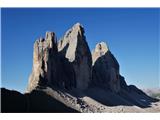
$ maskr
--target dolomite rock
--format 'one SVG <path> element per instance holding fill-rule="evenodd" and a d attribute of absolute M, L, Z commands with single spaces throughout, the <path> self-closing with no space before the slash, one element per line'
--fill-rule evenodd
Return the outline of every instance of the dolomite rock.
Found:
<path fill-rule="evenodd" d="M 125 90 L 128 91 L 129 89 L 124 77 L 120 75 L 119 76 L 120 84 L 120 88 Z"/>
<path fill-rule="evenodd" d="M 60 54 L 62 53 L 58 53 L 56 40 L 55 38 L 55 34 L 52 32 L 47 32 L 46 35 L 45 39 L 41 38 L 37 40 L 36 41 L 34 45 L 33 60 L 33 65 L 32 72 L 29 79 L 29 83 L 28 85 L 27 92 L 30 92 L 38 87 L 39 88 L 43 88 L 47 86 L 63 88 L 67 89 L 71 89 L 76 86 L 75 79 L 75 74 L 72 66 L 70 62 L 67 62 L 69 61 Z"/>
<path fill-rule="evenodd" d="M 23 108 L 29 112 L 34 111 L 49 111 L 54 112 L 54 110 L 61 112 L 70 110 L 68 107 L 70 107 L 81 112 L 108 112 L 108 108 L 113 112 L 111 109 L 115 106 L 118 107 L 118 106 L 123 107 L 123 105 L 128 106 L 133 106 L 135 105 L 139 107 L 150 107 L 151 103 L 157 101 L 150 97 L 149 97 L 134 85 L 127 85 L 124 77 L 120 75 L 119 70 L 119 64 L 116 59 L 112 54 L 109 49 L 106 43 L 102 42 L 97 44 L 91 55 L 86 39 L 84 35 L 84 30 L 82 26 L 78 23 L 66 32 L 66 33 L 62 39 L 57 43 L 53 32 L 47 32 L 45 38 L 40 38 L 34 42 L 33 61 L 33 65 L 32 72 L 29 79 L 28 89 L 27 90 L 28 94 L 25 94 L 25 99 L 27 96 L 27 103 L 19 96 L 17 100 L 20 98 L 23 102 L 21 103 Z M 57 106 L 58 104 L 58 109 L 53 106 Z M 59 104 L 60 101 L 64 104 Z M 25 108 L 26 103 L 28 108 Z M 19 106 L 18 110 L 22 108 Z M 11 97 L 17 97 L 16 95 Z M 32 104 L 28 104 L 30 102 Z"/>
<path fill-rule="evenodd" d="M 82 90 L 83 90 L 87 88 L 89 83 L 91 80 L 91 74 L 92 60 L 90 51 L 84 35 L 84 30 L 80 23 L 76 23 L 72 28 L 67 31 L 63 38 L 59 41 L 58 46 L 58 51 L 62 53 L 63 57 L 64 55 L 72 65 L 75 73 L 76 84 L 76 88 Z"/>
<path fill-rule="evenodd" d="M 92 62 L 93 70 L 93 84 L 96 85 L 103 87 L 106 89 L 109 89 L 113 91 L 114 92 L 119 92 L 120 88 L 119 71 L 119 65 L 117 61 L 110 51 L 106 43 L 102 42 L 96 45 L 95 49 L 92 53 L 92 57 L 93 63 Z"/>
<path fill-rule="evenodd" d="M 52 32 L 46 32 L 46 36 L 45 40 L 44 38 L 37 39 L 34 44 L 33 59 L 33 65 L 32 72 L 29 78 L 29 84 L 27 90 L 29 92 L 36 88 L 36 87 L 41 86 L 46 86 L 48 84 L 48 80 L 49 82 L 51 76 L 50 75 L 50 62 L 49 64 L 50 58 L 50 54 L 52 53 L 56 53 L 57 51 L 56 43 L 55 38 L 55 34 Z"/>
<path fill-rule="evenodd" d="M 33 60 L 33 65 L 32 72 L 29 79 L 29 84 L 27 90 L 28 91 L 33 91 L 31 90 L 38 88 L 36 87 L 54 86 L 67 89 L 70 90 L 73 88 L 83 90 L 87 88 L 89 83 L 91 80 L 91 74 L 92 60 L 90 51 L 84 35 L 84 30 L 82 26 L 78 23 L 72 27 L 72 28 L 67 31 L 62 40 L 58 43 L 58 48 L 55 38 L 55 34 L 51 32 L 47 32 L 46 35 L 45 39 L 41 38 L 37 40 L 36 41 L 34 45 Z"/>
<path fill-rule="evenodd" d="M 84 90 L 88 88 L 90 84 L 94 84 L 99 86 L 99 85 L 107 89 L 111 89 L 112 91 L 117 92 L 120 90 L 119 69 L 119 65 L 117 61 L 114 57 L 109 50 L 108 46 L 103 42 L 97 44 L 94 51 L 91 55 L 86 39 L 84 35 L 84 30 L 82 26 L 78 23 L 71 28 L 67 31 L 62 39 L 57 43 L 55 38 L 55 34 L 52 32 L 47 32 L 45 39 L 41 38 L 36 41 L 34 45 L 33 60 L 33 65 L 32 72 L 29 79 L 29 83 L 27 91 L 31 91 L 39 87 L 43 87 L 47 86 L 54 87 L 54 86 L 65 89 L 70 90 L 75 87 L 78 90 Z M 92 62 L 93 59 L 93 64 Z"/>

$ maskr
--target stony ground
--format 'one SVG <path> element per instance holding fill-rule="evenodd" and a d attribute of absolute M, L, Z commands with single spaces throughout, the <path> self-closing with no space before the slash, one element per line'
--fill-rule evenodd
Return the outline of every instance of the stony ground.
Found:
<path fill-rule="evenodd" d="M 95 108 L 96 109 L 98 109 L 98 111 L 103 112 L 120 113 L 122 112 L 123 113 L 130 112 L 128 113 L 132 112 L 130 113 L 144 112 L 142 113 L 149 112 L 160 112 L 160 102 L 152 103 L 151 107 L 143 108 L 141 108 L 137 106 L 121 106 L 123 105 L 108 107 L 110 106 L 106 106 L 96 101 L 91 98 L 87 97 L 82 98 L 85 100 L 88 105 Z"/>
<path fill-rule="evenodd" d="M 90 97 L 86 96 L 80 97 L 79 98 L 71 96 L 70 94 L 59 91 L 55 91 L 49 88 L 48 88 L 44 90 L 47 94 L 52 96 L 63 103 L 70 107 L 75 109 L 81 112 L 101 112 L 118 113 L 136 113 L 155 112 L 160 112 L 160 100 L 159 102 L 151 103 L 150 107 L 142 108 L 134 105 L 132 106 L 123 105 L 111 106 L 106 106 Z"/>

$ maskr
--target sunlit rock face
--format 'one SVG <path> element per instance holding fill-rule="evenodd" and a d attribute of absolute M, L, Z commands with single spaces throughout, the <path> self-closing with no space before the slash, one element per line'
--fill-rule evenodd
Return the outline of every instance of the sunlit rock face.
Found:
<path fill-rule="evenodd" d="M 73 88 L 80 89 L 78 90 L 83 90 L 87 88 L 91 79 L 91 74 L 92 60 L 90 51 L 84 35 L 84 30 L 82 26 L 78 23 L 72 27 L 72 28 L 67 31 L 63 38 L 57 44 L 55 34 L 52 32 L 47 32 L 46 35 L 45 39 L 41 38 L 35 41 L 34 45 L 33 58 L 33 65 L 32 72 L 29 79 L 29 84 L 27 90 L 29 92 L 38 87 L 53 86 L 64 88 L 70 90 Z"/>
<path fill-rule="evenodd" d="M 92 62 L 93 70 L 93 80 L 92 80 L 94 85 L 97 85 L 105 88 L 108 89 L 112 90 L 114 92 L 119 92 L 120 90 L 120 84 L 119 75 L 120 77 L 119 70 L 119 65 L 117 61 L 110 51 L 106 43 L 102 42 L 100 43 L 98 43 L 92 53 L 92 57 L 93 63 Z"/>
<path fill-rule="evenodd" d="M 125 78 L 120 74 L 119 68 L 119 64 L 116 59 L 111 52 L 108 46 L 105 42 L 101 42 L 96 45 L 91 55 L 84 33 L 84 27 L 79 23 L 77 23 L 66 32 L 62 39 L 57 42 L 55 33 L 51 32 L 46 32 L 45 38 L 40 38 L 35 41 L 33 49 L 33 63 L 32 72 L 29 78 L 29 81 L 27 89 L 28 93 L 24 95 L 14 92 L 14 93 L 4 90 L 3 97 L 8 98 L 8 102 L 5 103 L 11 105 L 14 107 L 12 99 L 10 96 L 12 96 L 14 100 L 18 100 L 22 106 L 15 107 L 17 108 L 13 110 L 22 110 L 31 112 L 35 110 L 35 112 L 49 111 L 66 112 L 70 111 L 75 112 L 75 110 L 81 112 L 108 112 L 108 106 L 124 107 L 123 105 L 128 106 L 146 107 L 150 107 L 151 103 L 152 102 L 158 101 L 148 96 L 134 85 L 127 85 Z M 122 108 L 118 108 L 116 112 L 120 112 L 118 111 Z M 39 107 L 42 103 L 43 105 Z M 125 109 L 128 110 L 128 108 Z"/>
<path fill-rule="evenodd" d="M 33 57 L 33 63 L 32 72 L 29 79 L 29 84 L 27 90 L 27 91 L 31 91 L 37 87 L 38 86 L 44 86 L 48 84 L 48 80 L 49 81 L 51 76 L 50 75 L 50 62 L 49 64 L 50 58 L 50 54 L 55 54 L 53 53 L 57 54 L 57 49 L 56 45 L 55 34 L 52 32 L 46 32 L 46 36 L 44 40 L 44 38 L 40 38 L 36 40 L 34 44 Z"/>
<path fill-rule="evenodd" d="M 86 41 L 86 37 L 84 35 L 84 29 L 80 23 L 76 23 L 72 28 L 67 31 L 63 38 L 59 41 L 58 46 L 58 51 L 62 53 L 68 60 L 72 65 L 75 73 L 76 83 L 76 88 L 82 90 L 86 89 L 87 88 L 89 83 L 91 80 L 91 74 L 92 60 L 90 51 L 88 45 Z"/>
<path fill-rule="evenodd" d="M 74 87 L 76 87 L 75 78 L 75 74 L 72 66 L 70 62 L 59 53 L 58 52 L 57 44 L 55 34 L 52 32 L 47 32 L 46 35 L 45 39 L 43 38 L 41 38 L 35 41 L 34 45 L 33 58 L 33 65 L 32 72 L 29 78 L 29 83 L 27 88 L 27 92 L 31 92 L 33 90 L 37 88 L 43 88 L 47 86 L 53 87 L 53 86 L 66 89 L 70 89 Z"/>
<path fill-rule="evenodd" d="M 120 89 L 120 82 L 119 65 L 117 61 L 110 51 L 106 43 L 102 42 L 97 44 L 91 55 L 84 33 L 84 28 L 80 23 L 76 23 L 72 28 L 67 31 L 62 39 L 57 43 L 55 33 L 51 32 L 46 32 L 45 38 L 40 38 L 34 42 L 33 61 L 33 65 L 32 72 L 29 79 L 29 83 L 27 91 L 31 91 L 39 87 L 51 86 L 51 87 L 55 86 L 61 88 L 67 89 L 68 90 L 72 90 L 72 88 L 79 90 L 83 90 L 87 89 L 90 85 L 94 85 L 102 87 L 112 90 L 114 92 L 118 92 Z"/>

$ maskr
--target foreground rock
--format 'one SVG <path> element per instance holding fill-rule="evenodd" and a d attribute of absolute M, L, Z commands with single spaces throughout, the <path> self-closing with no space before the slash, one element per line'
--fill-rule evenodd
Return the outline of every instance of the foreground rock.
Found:
<path fill-rule="evenodd" d="M 11 91 L 4 88 L 1 88 L 1 112 L 27 112 L 28 110 L 28 105 L 26 97 L 22 94 L 16 91 Z"/>
<path fill-rule="evenodd" d="M 2 104 L 1 111 L 4 113 L 16 113 L 35 112 L 52 112 L 59 113 L 79 112 L 65 105 L 59 101 L 55 99 L 49 95 L 42 91 L 35 91 L 35 90 L 28 94 L 22 94 L 16 91 L 11 91 L 4 88 L 1 88 L 1 106 Z"/>
<path fill-rule="evenodd" d="M 22 94 L 18 92 L 15 91 L 11 91 L 3 88 L 1 89 L 2 105 L 2 112 L 15 112 L 13 113 L 19 112 L 17 113 L 24 112 L 22 113 L 29 112 L 45 112 L 43 113 L 50 112 L 58 112 L 62 113 L 63 112 L 67 113 L 72 112 L 72 113 L 77 112 L 115 112 L 113 113 L 122 112 L 144 112 L 160 112 L 160 102 L 150 102 L 149 106 L 147 107 L 141 107 L 136 105 L 129 100 L 125 99 L 120 95 L 118 95 L 112 92 L 107 92 L 103 89 L 97 88 L 88 89 L 85 94 L 83 93 L 84 96 L 78 97 L 71 93 L 67 93 L 63 91 L 56 90 L 48 87 L 44 89 L 35 90 L 28 94 Z M 102 98 L 102 95 L 99 94 L 104 94 Z M 145 100 L 149 100 L 147 99 L 145 98 Z"/>

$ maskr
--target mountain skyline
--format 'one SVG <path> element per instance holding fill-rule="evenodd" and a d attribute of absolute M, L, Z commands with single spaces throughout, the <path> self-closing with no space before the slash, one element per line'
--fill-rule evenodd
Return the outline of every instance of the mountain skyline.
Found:
<path fill-rule="evenodd" d="M 31 73 L 33 47 L 32 45 L 37 37 L 43 35 L 43 33 L 49 30 L 51 31 L 55 31 L 59 41 L 61 34 L 76 22 L 80 22 L 85 27 L 86 35 L 86 39 L 89 45 L 91 51 L 95 45 L 97 41 L 106 41 L 109 47 L 118 60 L 120 65 L 120 71 L 125 77 L 128 84 L 134 84 L 141 88 L 146 88 L 159 87 L 158 64 L 158 52 L 159 44 L 158 37 L 159 13 L 158 9 L 89 9 L 84 9 L 64 9 L 2 9 L 2 75 L 2 87 L 6 87 L 10 89 L 15 89 L 21 92 L 24 92 L 24 88 L 26 88 L 30 71 Z M 99 20 L 98 17 L 102 19 L 103 20 Z M 124 34 L 127 32 L 129 34 Z"/>
<path fill-rule="evenodd" d="M 119 71 L 120 66 L 116 58 L 112 53 L 108 46 L 105 42 L 100 42 L 96 44 L 95 49 L 91 52 L 89 49 L 88 43 L 85 36 L 85 29 L 80 23 L 76 23 L 69 29 L 66 32 L 61 40 L 57 42 L 56 35 L 54 32 L 47 31 L 44 37 L 37 38 L 33 46 L 33 61 L 32 72 L 29 77 L 27 89 L 24 94 L 19 93 L 18 91 L 1 88 L 2 94 L 2 112 L 69 112 L 81 112 L 85 113 L 96 112 L 159 112 L 159 94 L 151 94 L 152 97 L 149 96 L 141 90 L 135 85 L 128 85 L 123 76 Z"/>

